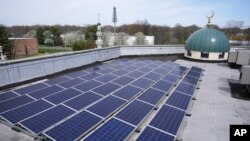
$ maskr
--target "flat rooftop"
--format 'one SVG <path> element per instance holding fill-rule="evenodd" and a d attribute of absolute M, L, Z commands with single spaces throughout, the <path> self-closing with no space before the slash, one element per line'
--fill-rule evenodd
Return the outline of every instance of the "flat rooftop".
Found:
<path fill-rule="evenodd" d="M 179 59 L 173 56 L 160 56 L 158 57 L 149 57 L 127 58 L 123 58 L 117 59 L 114 61 L 127 60 L 149 60 L 148 63 L 156 61 L 160 61 L 165 62 L 177 59 L 175 63 L 185 67 L 190 68 L 193 66 L 198 67 L 203 69 L 201 80 L 203 80 L 198 84 L 199 89 L 195 91 L 195 96 L 196 100 L 192 100 L 191 110 L 190 112 L 191 116 L 185 116 L 185 123 L 182 127 L 182 131 L 177 139 L 181 139 L 184 141 L 200 141 L 201 139 L 207 141 L 215 140 L 222 141 L 229 141 L 229 124 L 250 124 L 250 95 L 242 91 L 242 86 L 238 85 L 237 81 L 239 78 L 239 70 L 228 67 L 227 63 L 215 63 L 195 62 L 188 60 L 183 59 Z M 0 140 L 13 141 L 34 140 L 33 138 L 23 133 L 14 131 L 8 126 L 4 124 L 0 124 Z M 137 138 L 142 133 L 138 133 L 134 132 L 128 140 L 133 140 Z M 142 123 L 141 129 L 144 130 L 148 123 Z M 149 117 L 149 118 L 145 120 L 151 121 L 154 116 Z"/>

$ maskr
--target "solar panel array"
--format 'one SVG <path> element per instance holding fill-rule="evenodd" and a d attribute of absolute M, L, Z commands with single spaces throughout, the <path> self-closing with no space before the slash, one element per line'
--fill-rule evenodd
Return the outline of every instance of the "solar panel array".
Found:
<path fill-rule="evenodd" d="M 41 135 L 51 140 L 76 140 L 84 137 L 85 140 L 126 140 L 139 126 L 159 103 L 164 99 L 166 95 L 171 94 L 170 96 L 150 123 L 143 131 L 137 140 L 170 140 L 174 139 L 193 95 L 201 75 L 202 69 L 193 66 L 187 73 L 187 68 L 172 62 L 166 62 L 155 60 L 123 59 L 119 59 L 113 61 L 94 66 L 87 69 L 59 76 L 44 82 L 4 92 L 0 94 L 0 113 L 1 119 L 10 124 L 19 126 L 35 135 Z M 171 93 L 175 86 L 181 80 L 180 84 L 176 88 L 174 92 Z"/>

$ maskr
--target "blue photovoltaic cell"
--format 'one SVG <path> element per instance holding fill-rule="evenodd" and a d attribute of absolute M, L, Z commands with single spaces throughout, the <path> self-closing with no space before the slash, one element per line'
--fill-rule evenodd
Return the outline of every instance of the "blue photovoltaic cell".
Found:
<path fill-rule="evenodd" d="M 152 68 L 157 68 L 159 66 L 156 64 L 152 63 L 148 65 L 147 66 L 147 67 Z"/>
<path fill-rule="evenodd" d="M 172 74 L 179 76 L 182 76 L 183 75 L 185 71 L 176 69 L 171 70 L 169 73 Z"/>
<path fill-rule="evenodd" d="M 175 83 L 180 79 L 179 77 L 175 75 L 168 74 L 161 79 L 168 81 Z"/>
<path fill-rule="evenodd" d="M 110 74 L 106 74 L 108 75 L 101 76 L 95 79 L 97 80 L 105 83 L 110 81 L 116 78 L 117 78 L 117 76 Z"/>
<path fill-rule="evenodd" d="M 175 137 L 161 131 L 155 129 L 149 126 L 147 126 L 137 139 L 136 141 L 174 141 L 175 139 Z"/>
<path fill-rule="evenodd" d="M 149 125 L 150 125 L 157 128 L 172 134 L 175 135 L 176 135 L 179 128 L 184 117 L 185 113 L 185 112 L 174 108 L 169 106 L 164 105 L 153 119 L 150 123 Z"/>
<path fill-rule="evenodd" d="M 186 67 L 178 65 L 179 66 L 177 66 L 173 69 L 177 70 L 186 71 L 188 69 Z"/>
<path fill-rule="evenodd" d="M 146 73 L 151 71 L 153 69 L 148 67 L 147 67 L 143 67 L 139 69 L 137 70 L 139 70 Z"/>
<path fill-rule="evenodd" d="M 192 68 L 189 70 L 195 71 L 201 73 L 202 71 L 202 69 L 197 67 L 191 67 Z"/>
<path fill-rule="evenodd" d="M 199 78 L 201 74 L 199 72 L 193 71 L 190 70 L 187 74 L 189 76 L 190 76 L 194 77 Z"/>
<path fill-rule="evenodd" d="M 197 84 L 199 80 L 198 78 L 193 77 L 189 76 L 185 76 L 183 80 L 183 82 L 189 83 L 190 84 L 197 85 Z"/>
<path fill-rule="evenodd" d="M 53 104 L 57 104 L 56 105 L 65 101 L 78 95 L 82 94 L 83 93 L 74 89 L 70 88 L 70 89 L 65 90 L 57 93 L 46 98 L 45 99 L 53 103 Z"/>
<path fill-rule="evenodd" d="M 30 93 L 34 91 L 48 87 L 49 86 L 43 83 L 39 83 L 37 84 L 36 84 L 22 88 L 15 90 L 13 90 L 19 94 L 23 95 L 24 94 Z"/>
<path fill-rule="evenodd" d="M 166 102 L 166 104 L 171 105 L 184 110 L 187 110 L 189 104 L 191 99 L 191 96 L 186 95 L 178 92 L 176 91 L 174 91 Z"/>
<path fill-rule="evenodd" d="M 140 78 L 135 81 L 131 83 L 133 85 L 144 89 L 151 85 L 153 82 L 153 81 L 148 79 L 142 78 Z"/>
<path fill-rule="evenodd" d="M 2 114 L 2 116 L 10 122 L 14 124 L 18 122 L 31 116 L 43 111 L 53 106 L 53 105 L 43 100 L 39 100 L 23 106 L 12 110 Z"/>
<path fill-rule="evenodd" d="M 149 89 L 143 93 L 143 94 L 138 97 L 138 99 L 142 100 L 151 104 L 156 105 L 161 99 L 165 94 L 165 92 L 159 91 L 155 89 L 149 88 L 151 89 Z"/>
<path fill-rule="evenodd" d="M 151 72 L 146 75 L 142 77 L 147 78 L 151 80 L 155 80 L 154 81 L 159 79 L 162 75 L 152 72 Z"/>
<path fill-rule="evenodd" d="M 166 64 L 172 66 L 177 66 L 178 64 L 171 61 L 167 61 Z"/>
<path fill-rule="evenodd" d="M 105 96 L 111 93 L 121 87 L 122 86 L 120 86 L 116 84 L 111 83 L 107 83 L 94 89 L 92 91 Z"/>
<path fill-rule="evenodd" d="M 158 68 L 152 71 L 162 75 L 165 75 L 169 70 Z"/>
<path fill-rule="evenodd" d="M 64 87 L 65 88 L 69 88 L 73 86 L 77 85 L 84 82 L 84 80 L 78 78 L 74 78 L 76 79 L 69 80 L 59 84 L 57 85 Z"/>
<path fill-rule="evenodd" d="M 116 69 L 120 69 L 126 67 L 126 66 L 119 64 L 116 64 L 110 68 Z"/>
<path fill-rule="evenodd" d="M 83 111 L 78 114 L 74 116 L 60 124 L 45 132 L 45 135 L 49 136 L 50 138 L 55 140 L 58 141 L 72 141 L 78 139 L 82 136 L 88 131 L 92 128 L 99 122 L 102 120 L 102 119 L 88 112 L 84 111 Z"/>
<path fill-rule="evenodd" d="M 88 91 L 92 89 L 101 85 L 103 83 L 98 82 L 94 80 L 91 80 L 80 84 L 76 86 L 75 87 L 75 88 L 84 92 Z"/>
<path fill-rule="evenodd" d="M 144 73 L 139 71 L 134 71 L 128 74 L 127 75 L 134 78 L 137 78 L 143 75 L 144 75 Z"/>
<path fill-rule="evenodd" d="M 55 86 L 53 86 L 39 90 L 31 93 L 29 95 L 36 99 L 38 99 L 51 95 L 60 91 L 64 89 L 60 87 L 53 85 Z"/>
<path fill-rule="evenodd" d="M 126 103 L 126 101 L 115 97 L 114 96 L 110 96 L 100 101 L 87 109 L 88 110 L 94 113 L 103 117 L 106 117 L 112 113 L 124 104 Z"/>
<path fill-rule="evenodd" d="M 129 71 L 122 69 L 112 72 L 112 74 L 120 76 L 127 74 Z"/>
<path fill-rule="evenodd" d="M 83 79 L 87 80 L 91 80 L 97 77 L 101 76 L 101 74 L 94 72 L 89 74 L 88 74 L 81 77 Z"/>
<path fill-rule="evenodd" d="M 153 106 L 137 100 L 135 100 L 119 112 L 115 117 L 116 117 L 125 121 L 132 124 L 137 126 L 137 125 L 141 123 L 153 108 Z"/>
<path fill-rule="evenodd" d="M 113 95 L 115 95 L 124 99 L 129 100 L 138 94 L 141 90 L 141 89 L 128 85 L 129 86 L 126 86 L 123 88 L 114 93 Z"/>
<path fill-rule="evenodd" d="M 143 67 L 145 64 L 141 62 L 134 64 L 134 66 Z"/>
<path fill-rule="evenodd" d="M 161 80 L 157 82 L 151 87 L 158 89 L 159 90 L 165 91 L 163 92 L 168 92 L 173 85 L 173 83 L 166 81 Z"/>
<path fill-rule="evenodd" d="M 32 117 L 25 120 L 20 123 L 24 128 L 28 129 L 34 133 L 37 134 L 41 133 L 42 131 L 56 123 L 73 114 L 74 112 L 74 111 L 62 105 L 60 105 L 53 108 L 41 113 L 37 115 Z"/>
<path fill-rule="evenodd" d="M 22 96 L 21 96 L 7 100 L 0 103 L 0 113 L 7 111 L 20 106 L 26 104 L 30 103 L 30 102 L 34 101 L 33 99 L 25 95 L 24 95 Z"/>
<path fill-rule="evenodd" d="M 101 69 L 97 70 L 98 73 L 105 74 L 111 73 L 111 72 L 115 70 L 108 68 L 103 68 L 105 69 Z"/>
<path fill-rule="evenodd" d="M 95 73 L 102 68 L 99 68 L 101 67 L 95 66 L 90 68 L 89 68 L 83 71 L 85 71 L 91 73 Z"/>
<path fill-rule="evenodd" d="M 85 139 L 83 140 L 88 141 L 122 141 L 127 139 L 130 134 L 134 131 L 135 127 L 134 127 L 116 119 L 113 118 L 99 128 L 91 134 Z"/>
<path fill-rule="evenodd" d="M 50 85 L 52 85 L 60 83 L 64 81 L 70 80 L 70 78 L 63 76 L 59 76 L 61 77 L 57 77 L 49 80 L 44 83 L 46 83 Z"/>
<path fill-rule="evenodd" d="M 76 97 L 64 103 L 66 105 L 74 109 L 79 111 L 80 110 L 93 103 L 98 100 L 102 98 L 103 97 L 92 92 L 86 92 L 86 93 Z"/>
<path fill-rule="evenodd" d="M 168 71 L 173 69 L 175 67 L 167 64 L 164 65 L 160 66 L 159 68 L 163 69 L 168 70 Z"/>
<path fill-rule="evenodd" d="M 120 77 L 112 81 L 113 82 L 115 83 L 123 86 L 128 84 L 129 83 L 135 79 L 132 78 L 127 76 L 123 76 L 121 77 Z"/>
<path fill-rule="evenodd" d="M 72 78 L 74 78 L 82 76 L 88 74 L 87 72 L 81 71 L 76 71 L 78 72 L 74 72 L 66 75 Z"/>
<path fill-rule="evenodd" d="M 14 92 L 8 91 L 7 92 L 1 93 L 0 96 L 0 102 L 6 100 L 19 96 L 20 95 L 15 94 Z"/>
<path fill-rule="evenodd" d="M 139 68 L 137 67 L 132 65 L 130 66 L 126 65 L 128 66 L 122 69 L 124 69 L 129 71 L 133 71 Z"/>
<path fill-rule="evenodd" d="M 194 94 L 195 86 L 193 85 L 181 82 L 176 89 L 176 91 L 177 91 L 188 94 L 189 95 L 193 95 Z"/>

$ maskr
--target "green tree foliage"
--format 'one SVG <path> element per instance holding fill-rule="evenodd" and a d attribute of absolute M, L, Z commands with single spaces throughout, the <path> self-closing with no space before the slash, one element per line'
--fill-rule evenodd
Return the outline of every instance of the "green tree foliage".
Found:
<path fill-rule="evenodd" d="M 96 46 L 94 41 L 92 40 L 80 40 L 82 41 L 75 42 L 72 46 L 73 51 L 77 51 L 82 50 L 95 48 Z"/>
<path fill-rule="evenodd" d="M 97 40 L 96 31 L 97 33 L 97 25 L 90 25 L 92 26 L 88 26 L 85 33 L 85 39 L 88 40 Z"/>
<path fill-rule="evenodd" d="M 36 36 L 39 44 L 44 44 L 44 39 L 45 41 L 44 37 L 45 38 L 43 34 L 45 30 L 44 28 L 40 27 L 36 30 Z"/>
<path fill-rule="evenodd" d="M 135 34 L 136 39 L 135 40 L 135 44 L 138 45 L 146 45 L 147 44 L 146 37 L 142 32 L 139 32 Z"/>
<path fill-rule="evenodd" d="M 9 59 L 13 58 L 12 57 L 12 51 L 13 47 L 11 41 L 7 38 L 9 37 L 6 31 L 4 26 L 2 25 L 0 25 L 0 47 L 1 45 L 3 49 L 3 53 L 8 56 L 6 57 Z"/>

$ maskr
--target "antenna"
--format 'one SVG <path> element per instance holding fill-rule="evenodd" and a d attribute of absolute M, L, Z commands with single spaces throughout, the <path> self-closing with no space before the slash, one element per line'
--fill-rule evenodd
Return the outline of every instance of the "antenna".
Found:
<path fill-rule="evenodd" d="M 115 31 L 117 19 L 116 7 L 113 7 L 113 16 L 112 21 L 114 24 L 114 35 L 115 33 L 116 29 Z"/>

